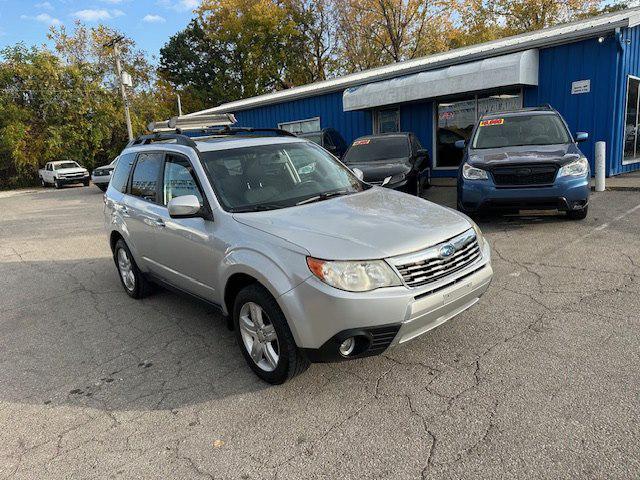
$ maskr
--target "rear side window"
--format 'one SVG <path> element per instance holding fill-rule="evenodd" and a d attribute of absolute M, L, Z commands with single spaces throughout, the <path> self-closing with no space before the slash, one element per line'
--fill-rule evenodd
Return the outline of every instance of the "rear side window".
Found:
<path fill-rule="evenodd" d="M 185 158 L 172 155 L 168 155 L 164 169 L 163 196 L 163 204 L 167 205 L 171 199 L 181 196 L 190 195 L 195 195 L 198 199 L 201 205 L 203 204 L 203 198 L 198 186 L 193 169 L 189 161 Z"/>
<path fill-rule="evenodd" d="M 132 196 L 137 196 L 151 202 L 158 203 L 157 190 L 161 167 L 165 155 L 161 153 L 141 153 L 138 157 L 133 173 L 130 192 Z"/>
<path fill-rule="evenodd" d="M 130 171 L 136 154 L 128 153 L 118 157 L 118 161 L 109 184 L 113 188 L 122 193 L 125 193 Z"/>

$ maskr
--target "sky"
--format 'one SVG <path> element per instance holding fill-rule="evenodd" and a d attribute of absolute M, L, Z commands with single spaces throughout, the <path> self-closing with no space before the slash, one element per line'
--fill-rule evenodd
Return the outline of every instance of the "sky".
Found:
<path fill-rule="evenodd" d="M 193 10 L 197 7 L 200 0 L 0 0 L 0 48 L 22 42 L 28 45 L 40 45 L 47 42 L 46 34 L 50 26 L 65 25 L 71 28 L 76 18 L 89 26 L 101 23 L 117 29 L 137 42 L 138 47 L 147 52 L 148 58 L 156 64 L 160 48 L 165 44 L 169 37 L 185 27 L 193 16 Z"/>

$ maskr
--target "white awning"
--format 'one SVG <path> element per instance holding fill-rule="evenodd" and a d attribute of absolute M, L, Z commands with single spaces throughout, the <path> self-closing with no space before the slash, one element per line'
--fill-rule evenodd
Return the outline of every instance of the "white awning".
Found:
<path fill-rule="evenodd" d="M 418 100 L 515 85 L 538 85 L 538 49 L 533 49 L 482 60 L 414 74 L 346 89 L 343 94 L 343 111 L 351 111 Z"/>

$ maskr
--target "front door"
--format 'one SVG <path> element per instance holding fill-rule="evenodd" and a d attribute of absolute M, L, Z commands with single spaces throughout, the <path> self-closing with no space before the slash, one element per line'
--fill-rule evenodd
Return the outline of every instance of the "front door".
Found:
<path fill-rule="evenodd" d="M 189 159 L 184 156 L 176 154 L 167 154 L 163 169 L 160 197 L 160 208 L 158 212 L 163 224 L 161 235 L 158 235 L 153 247 L 153 255 L 156 262 L 156 267 L 161 269 L 161 275 L 174 286 L 213 302 L 219 303 L 215 288 L 216 269 L 223 252 L 215 249 L 215 240 L 214 233 L 216 226 L 214 222 L 200 217 L 190 218 L 170 218 L 167 207 L 172 198 L 187 195 L 195 195 L 203 206 L 205 198 Z"/>

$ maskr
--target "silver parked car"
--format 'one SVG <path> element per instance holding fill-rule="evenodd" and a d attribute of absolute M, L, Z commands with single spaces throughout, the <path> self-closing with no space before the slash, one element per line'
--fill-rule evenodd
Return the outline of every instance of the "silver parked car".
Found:
<path fill-rule="evenodd" d="M 281 383 L 304 370 L 309 363 L 353 359 L 377 354 L 427 332 L 472 306 L 489 286 L 493 273 L 490 261 L 490 249 L 477 226 L 463 214 L 410 195 L 364 183 L 333 156 L 310 141 L 286 135 L 245 135 L 241 129 L 226 129 L 219 134 L 195 140 L 176 134 L 158 134 L 139 138 L 122 152 L 105 196 L 105 222 L 114 259 L 126 293 L 140 299 L 154 282 L 185 292 L 218 307 L 227 318 L 247 362 L 257 375 L 269 383 Z"/>

